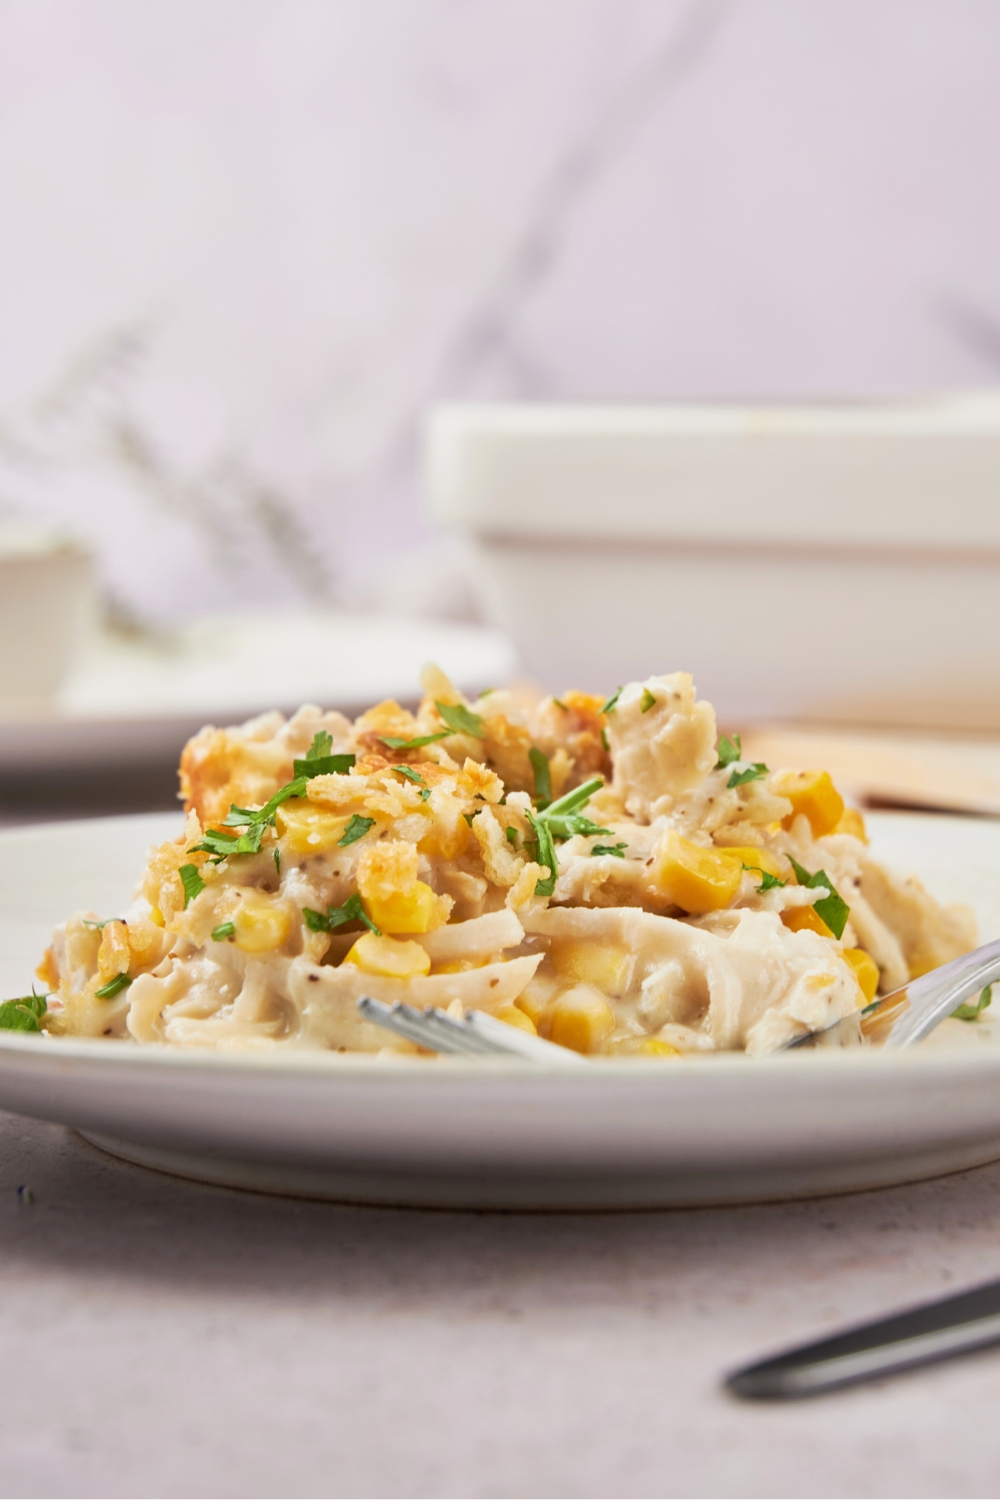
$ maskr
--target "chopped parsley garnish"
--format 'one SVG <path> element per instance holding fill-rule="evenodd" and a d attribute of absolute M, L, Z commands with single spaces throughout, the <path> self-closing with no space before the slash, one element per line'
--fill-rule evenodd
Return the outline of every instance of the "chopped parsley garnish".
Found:
<path fill-rule="evenodd" d="M 33 994 L 0 1002 L 0 1030 L 38 1032 L 42 1030 L 40 1023 L 47 1013 L 47 996 Z"/>
<path fill-rule="evenodd" d="M 620 842 L 614 845 L 594 845 L 590 853 L 594 856 L 608 855 L 624 859 L 627 846 L 626 842 Z"/>
<path fill-rule="evenodd" d="M 317 731 L 304 759 L 294 759 L 293 764 L 294 777 L 307 779 L 324 774 L 346 774 L 355 763 L 356 757 L 352 754 L 331 754 L 333 741 L 329 731 Z"/>
<path fill-rule="evenodd" d="M 602 726 L 601 731 L 601 740 L 603 748 L 606 753 L 610 753 L 610 746 L 606 727 Z"/>
<path fill-rule="evenodd" d="M 814 906 L 815 911 L 838 940 L 842 937 L 846 924 L 850 909 L 837 892 L 830 878 L 821 870 L 812 875 L 790 856 L 789 857 L 797 879 L 801 885 L 811 888 L 825 887 L 831 894 L 816 902 Z"/>
<path fill-rule="evenodd" d="M 528 754 L 534 775 L 535 789 L 535 802 L 540 810 L 549 806 L 551 802 L 551 778 L 549 761 L 541 751 L 535 747 L 530 747 Z"/>
<path fill-rule="evenodd" d="M 763 763 L 754 763 L 742 772 L 733 770 L 727 783 L 727 788 L 731 789 L 748 783 L 760 778 L 768 773 L 768 767 Z"/>
<path fill-rule="evenodd" d="M 201 877 L 197 867 L 193 864 L 185 864 L 179 868 L 178 872 L 183 886 L 185 898 L 184 905 L 186 909 L 190 902 L 198 896 L 205 888 L 205 883 Z"/>
<path fill-rule="evenodd" d="M 486 687 L 478 692 L 477 699 L 481 699 L 486 697 L 498 690 L 493 687 Z"/>
<path fill-rule="evenodd" d="M 981 1012 L 990 1005 L 992 996 L 992 986 L 987 986 L 980 994 L 975 1002 L 970 1004 L 962 1004 L 951 1013 L 954 1018 L 966 1021 L 972 1021 L 978 1018 Z"/>
<path fill-rule="evenodd" d="M 565 816 L 547 820 L 554 836 L 561 839 L 567 839 L 577 835 L 588 837 L 613 834 L 613 830 L 600 826 L 582 814 L 571 813 Z"/>
<path fill-rule="evenodd" d="M 133 981 L 126 973 L 119 973 L 94 993 L 97 999 L 112 999 L 131 985 Z"/>
<path fill-rule="evenodd" d="M 82 919 L 83 925 L 94 930 L 102 931 L 110 922 L 122 919 L 106 919 L 99 921 L 91 919 Z"/>
<path fill-rule="evenodd" d="M 647 713 L 655 705 L 657 701 L 654 695 L 648 688 L 644 688 L 641 700 L 640 707 L 643 714 Z"/>
<path fill-rule="evenodd" d="M 741 735 L 735 734 L 730 738 L 724 735 L 720 739 L 718 749 L 718 758 L 715 768 L 716 770 L 723 769 L 742 757 Z"/>
<path fill-rule="evenodd" d="M 355 814 L 350 819 L 342 836 L 338 841 L 338 847 L 345 847 L 362 838 L 375 824 L 375 819 Z"/>
<path fill-rule="evenodd" d="M 485 724 L 482 718 L 461 704 L 448 705 L 435 700 L 435 706 L 442 719 L 452 732 L 465 734 L 480 739 L 485 738 Z"/>
<path fill-rule="evenodd" d="M 558 865 L 551 831 L 544 820 L 544 816 L 536 816 L 532 811 L 527 811 L 526 816 L 535 834 L 534 846 L 533 850 L 536 864 L 549 868 L 549 875 L 536 882 L 535 894 L 541 896 L 549 896 L 553 894 L 558 873 Z"/>
<path fill-rule="evenodd" d="M 381 936 L 381 931 L 371 920 L 365 912 L 360 894 L 355 892 L 341 908 L 329 908 L 326 915 L 311 908 L 303 907 L 303 916 L 308 928 L 315 932 L 328 932 L 351 921 L 359 921 L 377 936 Z"/>
<path fill-rule="evenodd" d="M 391 769 L 402 775 L 410 781 L 422 787 L 426 786 L 423 776 L 413 768 L 405 765 L 394 765 Z"/>
<path fill-rule="evenodd" d="M 206 852 L 213 856 L 211 863 L 218 863 L 231 855 L 256 853 L 260 851 L 262 838 L 267 825 L 263 823 L 252 823 L 243 834 L 230 833 L 222 829 L 212 828 L 205 831 L 201 841 L 189 847 L 189 852 Z"/>
<path fill-rule="evenodd" d="M 477 814 L 475 813 L 463 813 L 462 815 L 470 828 L 472 827 L 473 821 Z"/>
<path fill-rule="evenodd" d="M 607 834 L 612 831 L 598 826 L 580 815 L 580 810 L 604 783 L 602 778 L 595 776 L 539 811 L 537 817 L 545 823 L 554 838 L 567 839 L 577 834 Z"/>
<path fill-rule="evenodd" d="M 411 739 L 392 736 L 378 736 L 380 742 L 392 749 L 404 749 L 409 750 L 422 748 L 450 736 L 451 730 L 445 730 L 424 736 Z"/>
<path fill-rule="evenodd" d="M 289 799 L 302 796 L 306 789 L 309 777 L 301 776 L 279 789 L 272 798 L 259 809 L 247 809 L 231 805 L 223 826 L 252 826 L 256 824 L 266 825 L 272 823 L 278 807 Z"/>
<path fill-rule="evenodd" d="M 512 825 L 508 825 L 505 830 L 505 835 L 507 840 L 512 846 L 516 846 L 518 839 L 518 832 Z"/>
<path fill-rule="evenodd" d="M 211 933 L 212 940 L 220 942 L 233 939 L 235 935 L 235 927 L 234 922 L 231 921 L 218 925 Z"/>
<path fill-rule="evenodd" d="M 758 892 L 764 892 L 776 888 L 783 888 L 787 882 L 757 866 L 748 865 L 744 863 L 742 869 L 752 874 L 761 876 L 761 883 L 758 888 Z"/>
<path fill-rule="evenodd" d="M 609 714 L 613 712 L 617 705 L 619 697 L 624 685 L 620 685 L 616 691 L 609 697 L 598 711 L 601 714 Z"/>
<path fill-rule="evenodd" d="M 275 868 L 280 878 L 281 869 L 280 866 L 280 851 L 276 846 L 273 853 Z"/>
<path fill-rule="evenodd" d="M 558 698 L 553 698 L 554 705 L 564 712 L 569 712 L 567 705 Z"/>

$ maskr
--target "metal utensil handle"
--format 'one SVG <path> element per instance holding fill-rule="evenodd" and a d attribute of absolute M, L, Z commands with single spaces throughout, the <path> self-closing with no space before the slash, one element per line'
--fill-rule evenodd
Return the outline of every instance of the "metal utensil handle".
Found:
<path fill-rule="evenodd" d="M 729 1390 L 747 1399 L 788 1399 L 815 1394 L 949 1357 L 1000 1342 L 1000 1282 L 994 1281 L 968 1291 L 905 1311 L 793 1349 L 735 1372 L 725 1381 Z"/>
<path fill-rule="evenodd" d="M 906 1009 L 893 1025 L 882 1047 L 893 1050 L 912 1045 L 933 1030 L 936 1025 L 967 999 L 1000 978 L 1000 939 L 948 963 L 912 982 L 902 990 L 885 997 L 885 1004 L 905 993 L 908 1003 Z"/>

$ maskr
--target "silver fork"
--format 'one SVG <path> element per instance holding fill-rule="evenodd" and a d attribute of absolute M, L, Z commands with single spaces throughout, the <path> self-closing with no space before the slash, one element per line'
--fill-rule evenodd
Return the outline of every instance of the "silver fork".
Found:
<path fill-rule="evenodd" d="M 459 1056 L 499 1056 L 516 1057 L 539 1063 L 574 1066 L 586 1064 L 584 1058 L 575 1052 L 519 1030 L 484 1012 L 473 1010 L 460 1020 L 437 1008 L 422 1010 L 401 1002 L 390 1005 L 363 995 L 357 1002 L 359 1012 L 368 1020 L 423 1047 L 441 1053 Z"/>
<path fill-rule="evenodd" d="M 1000 940 L 995 940 L 929 972 L 877 1000 L 863 1010 L 840 1020 L 827 1028 L 793 1039 L 783 1050 L 801 1047 L 849 1045 L 863 1036 L 873 1045 L 889 1051 L 909 1047 L 920 1041 L 959 1006 L 1000 978 Z"/>

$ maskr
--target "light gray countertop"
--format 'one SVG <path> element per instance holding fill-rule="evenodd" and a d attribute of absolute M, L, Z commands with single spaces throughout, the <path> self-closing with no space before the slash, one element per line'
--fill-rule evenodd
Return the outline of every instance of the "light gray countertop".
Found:
<path fill-rule="evenodd" d="M 0 1412 L 0 1488 L 5 1495 L 993 1495 L 1000 1489 L 1000 1349 L 873 1386 L 793 1405 L 755 1408 L 726 1397 L 718 1382 L 726 1369 L 790 1341 L 1000 1274 L 1000 1164 L 951 1178 L 865 1195 L 766 1207 L 638 1214 L 536 1216 L 371 1210 L 242 1194 L 170 1179 L 108 1159 L 61 1128 L 0 1114 L 0 1353 L 6 1380 Z"/>

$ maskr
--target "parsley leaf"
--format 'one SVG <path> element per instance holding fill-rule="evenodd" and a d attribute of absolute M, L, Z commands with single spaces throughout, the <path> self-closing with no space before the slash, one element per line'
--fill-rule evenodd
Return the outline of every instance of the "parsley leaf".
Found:
<path fill-rule="evenodd" d="M 246 809 L 231 805 L 223 826 L 266 825 L 272 822 L 278 807 L 291 798 L 301 797 L 306 789 L 309 777 L 304 775 L 286 784 L 266 803 L 259 809 Z"/>
<path fill-rule="evenodd" d="M 614 711 L 617 705 L 619 697 L 624 685 L 620 685 L 617 689 L 605 702 L 598 711 L 599 714 L 609 714 Z"/>
<path fill-rule="evenodd" d="M 783 888 L 787 882 L 765 871 L 758 866 L 752 866 L 744 863 L 742 869 L 752 874 L 761 876 L 761 883 L 758 888 L 758 892 L 764 892 L 776 888 Z"/>
<path fill-rule="evenodd" d="M 245 834 L 239 835 L 215 828 L 206 830 L 201 841 L 190 846 L 188 852 L 206 852 L 213 856 L 212 862 L 217 863 L 233 854 L 258 853 L 266 824 L 251 825 Z"/>
<path fill-rule="evenodd" d="M 317 731 L 304 759 L 294 759 L 293 764 L 294 777 L 310 779 L 315 776 L 325 774 L 346 774 L 355 763 L 356 757 L 352 754 L 331 754 L 333 739 L 328 731 Z"/>
<path fill-rule="evenodd" d="M 627 846 L 626 842 L 620 842 L 614 845 L 594 845 L 591 850 L 591 854 L 595 856 L 608 855 L 624 859 Z"/>
<path fill-rule="evenodd" d="M 729 789 L 748 783 L 760 778 L 769 772 L 765 763 L 755 763 L 743 771 L 733 770 L 727 783 Z"/>
<path fill-rule="evenodd" d="M 234 922 L 230 921 L 219 925 L 211 933 L 212 940 L 217 941 L 231 940 L 235 935 L 235 927 Z"/>
<path fill-rule="evenodd" d="M 507 840 L 512 846 L 516 846 L 518 839 L 518 832 L 512 825 L 508 825 L 505 830 L 505 835 Z"/>
<path fill-rule="evenodd" d="M 105 999 L 112 999 L 131 985 L 133 981 L 126 973 L 119 973 L 103 986 L 95 991 L 96 998 Z"/>
<path fill-rule="evenodd" d="M 589 801 L 592 795 L 604 785 L 603 777 L 593 777 L 551 803 L 540 815 L 546 820 L 562 817 L 580 809 Z"/>
<path fill-rule="evenodd" d="M 534 843 L 535 862 L 540 865 L 549 869 L 549 875 L 536 882 L 535 894 L 541 896 L 549 896 L 553 894 L 558 872 L 558 865 L 551 832 L 541 816 L 537 816 L 529 810 L 526 816 L 536 836 Z"/>
<path fill-rule="evenodd" d="M 421 774 L 411 767 L 404 765 L 394 765 L 391 769 L 402 775 L 410 781 L 425 788 L 426 784 Z"/>
<path fill-rule="evenodd" d="M 798 883 L 810 888 L 825 887 L 831 894 L 816 902 L 813 908 L 836 938 L 840 939 L 845 928 L 850 909 L 837 892 L 830 878 L 821 870 L 812 875 L 789 855 Z"/>
<path fill-rule="evenodd" d="M 969 1004 L 962 1004 L 951 1013 L 954 1018 L 966 1021 L 971 1021 L 977 1019 L 981 1012 L 990 1005 L 992 996 L 992 986 L 988 986 L 980 992 L 976 1002 Z"/>
<path fill-rule="evenodd" d="M 643 714 L 647 713 L 656 704 L 657 700 L 654 695 L 648 688 L 644 688 L 641 701 L 640 707 Z"/>
<path fill-rule="evenodd" d="M 338 842 L 338 847 L 346 847 L 360 839 L 375 825 L 375 819 L 355 814 L 351 818 Z"/>
<path fill-rule="evenodd" d="M 568 839 L 575 835 L 588 836 L 611 835 L 614 831 L 595 824 L 583 814 L 571 813 L 565 816 L 545 819 L 555 838 Z"/>
<path fill-rule="evenodd" d="M 554 705 L 564 712 L 570 712 L 567 706 L 564 702 L 557 698 L 553 698 Z"/>
<path fill-rule="evenodd" d="M 102 931 L 110 922 L 122 919 L 106 919 L 99 921 L 91 919 L 82 919 L 83 925 L 94 930 Z"/>
<path fill-rule="evenodd" d="M 531 747 L 528 752 L 534 775 L 535 791 L 535 801 L 539 809 L 547 808 L 551 802 L 551 781 L 549 761 L 541 751 L 535 747 Z"/>
<path fill-rule="evenodd" d="M 281 869 L 280 866 L 280 850 L 275 846 L 273 853 L 275 868 L 280 880 Z"/>
<path fill-rule="evenodd" d="M 602 726 L 601 731 L 601 738 L 602 746 L 606 753 L 610 753 L 610 746 L 607 734 L 607 728 Z"/>
<path fill-rule="evenodd" d="M 179 868 L 178 873 L 183 884 L 185 898 L 184 905 L 186 909 L 191 900 L 195 899 L 205 888 L 205 883 L 201 877 L 197 867 L 193 864 L 185 864 Z"/>
<path fill-rule="evenodd" d="M 370 919 L 364 909 L 360 893 L 355 892 L 341 908 L 329 908 L 327 915 L 307 907 L 303 909 L 303 916 L 308 928 L 315 932 L 328 932 L 351 921 L 360 921 L 376 936 L 382 935 L 380 930 Z"/>
<path fill-rule="evenodd" d="M 40 1023 L 47 1013 L 47 997 L 34 994 L 13 999 L 0 1003 L 0 1030 L 38 1032 L 42 1030 Z"/>
<path fill-rule="evenodd" d="M 405 749 L 410 750 L 424 747 L 448 737 L 452 731 L 446 730 L 424 736 L 411 739 L 392 736 L 382 736 L 378 737 L 381 743 L 392 749 Z"/>
<path fill-rule="evenodd" d="M 435 700 L 435 706 L 442 719 L 452 732 L 466 734 L 482 740 L 485 736 L 485 725 L 482 718 L 461 704 L 449 705 Z"/>
<path fill-rule="evenodd" d="M 724 735 L 720 739 L 718 749 L 718 758 L 715 768 L 716 770 L 723 769 L 736 761 L 741 760 L 742 754 L 741 735 L 735 734 L 730 738 Z"/>

